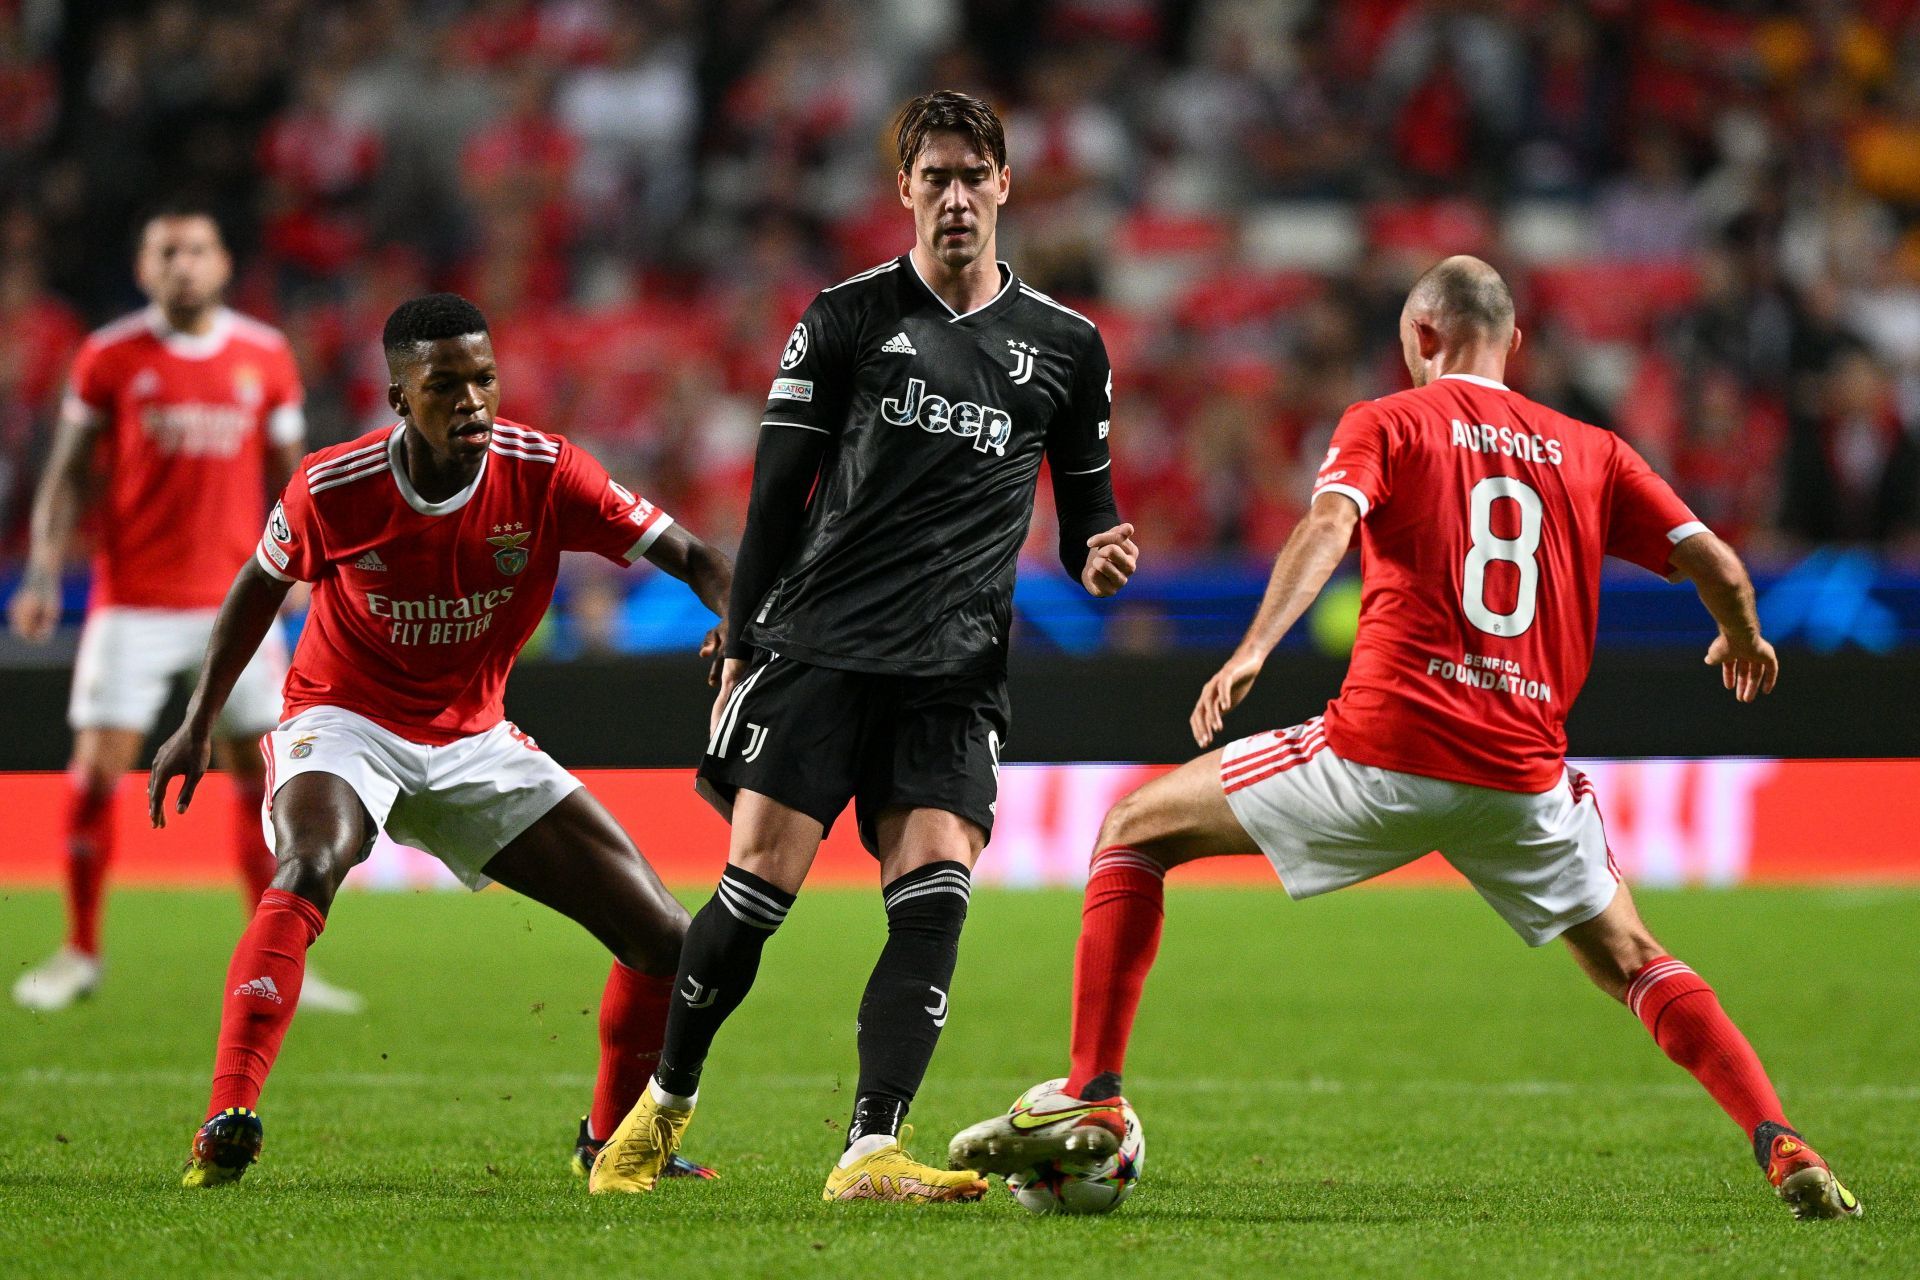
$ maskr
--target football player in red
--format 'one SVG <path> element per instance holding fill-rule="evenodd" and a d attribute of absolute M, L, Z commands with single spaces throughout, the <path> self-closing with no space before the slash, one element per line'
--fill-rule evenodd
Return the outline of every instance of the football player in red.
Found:
<path fill-rule="evenodd" d="M 23 1007 L 55 1011 L 95 991 L 102 977 L 100 920 L 104 885 L 115 847 L 114 797 L 175 682 L 195 672 L 232 573 L 250 556 L 268 496 L 285 482 L 304 449 L 303 393 L 293 354 L 281 333 L 220 303 L 233 268 L 213 217 L 185 206 L 156 213 L 144 223 L 136 255 L 136 277 L 152 304 L 91 334 L 77 354 L 52 451 L 36 497 L 27 570 L 8 610 L 14 632 L 35 643 L 50 637 L 60 618 L 59 572 L 83 515 L 94 516 L 92 594 L 75 664 L 69 718 L 74 735 L 68 815 L 67 940 L 59 952 L 15 981 L 12 996 Z M 276 723 L 287 652 L 277 628 L 240 673 L 215 733 L 215 752 L 236 783 L 237 861 L 249 910 L 266 888 L 274 868 L 258 827 L 264 773 L 253 742 Z M 308 1007 L 355 1013 L 361 998 L 310 976 L 302 997 Z M 86 510 L 98 469 L 99 502 Z"/>
<path fill-rule="evenodd" d="M 627 566 L 643 558 L 686 582 L 719 615 L 732 580 L 729 560 L 615 481 L 583 450 L 563 438 L 495 417 L 502 390 L 484 316 L 466 299 L 438 293 L 401 304 L 384 328 L 396 424 L 304 458 L 226 597 L 183 725 L 161 748 L 150 775 L 150 817 L 163 826 L 170 780 L 185 777 L 177 805 L 183 812 L 206 765 L 218 715 L 294 582 L 312 583 L 312 609 L 287 676 L 283 716 L 259 746 L 267 771 L 265 831 L 279 864 L 229 967 L 209 1105 L 182 1179 L 190 1187 L 235 1181 L 258 1155 L 263 1135 L 255 1107 L 301 991 L 307 955 L 350 868 L 365 858 L 378 831 L 435 854 L 475 890 L 495 880 L 580 922 L 614 954 L 600 1012 L 601 1059 L 590 1114 L 582 1123 L 575 1163 L 581 1173 L 646 1083 L 658 1054 L 687 916 L 607 810 L 503 714 L 503 692 L 514 658 L 548 611 L 562 551 L 590 551 Z M 683 1161 L 671 1172 L 704 1176 L 708 1172 Z M 702 650 L 718 657 L 718 627 Z"/>
<path fill-rule="evenodd" d="M 1414 388 L 1348 409 L 1316 480 L 1312 506 L 1279 555 L 1266 596 L 1242 645 L 1201 692 L 1190 726 L 1204 748 L 1250 689 L 1275 645 L 1310 606 L 1360 529 L 1363 591 L 1358 632 L 1345 685 L 1320 718 L 1235 741 L 1151 782 L 1120 801 L 1105 819 L 1091 864 L 1075 966 L 1071 1069 L 1064 1092 L 1033 1115 L 995 1118 L 960 1133 L 951 1146 L 956 1164 L 1004 1173 L 1055 1158 L 1085 1159 L 1115 1149 L 1124 1056 L 1144 981 L 1158 948 L 1166 870 L 1197 858 L 1263 852 L 1293 898 L 1350 886 L 1438 850 L 1530 946 L 1562 937 L 1589 978 L 1639 1018 L 1663 1052 L 1694 1076 L 1737 1125 L 1767 1177 L 1798 1218 L 1854 1217 L 1861 1206 L 1793 1128 L 1761 1063 L 1706 981 L 1654 940 L 1612 864 L 1591 782 L 1565 764 L 1564 721 L 1589 671 L 1605 555 L 1693 584 L 1719 630 L 1705 657 L 1741 703 L 1773 689 L 1779 660 L 1761 633 L 1749 577 L 1738 559 L 1621 438 L 1533 403 L 1503 384 L 1506 362 L 1521 342 L 1507 285 L 1485 262 L 1460 256 L 1439 263 L 1416 283 L 1401 314 L 1400 337 Z"/>

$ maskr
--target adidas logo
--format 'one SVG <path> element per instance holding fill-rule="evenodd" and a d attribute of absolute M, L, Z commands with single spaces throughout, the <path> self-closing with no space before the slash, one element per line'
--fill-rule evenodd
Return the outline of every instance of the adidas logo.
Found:
<path fill-rule="evenodd" d="M 891 353 L 913 355 L 918 355 L 917 351 L 904 331 L 901 331 L 882 345 L 881 353 Z"/>
<path fill-rule="evenodd" d="M 276 1003 L 284 1003 L 283 999 L 271 977 L 265 976 L 255 979 L 235 989 L 233 994 L 255 996 Z"/>
<path fill-rule="evenodd" d="M 370 550 L 355 561 L 353 567 L 364 570 L 383 572 L 388 571 L 388 567 L 375 550 Z"/>

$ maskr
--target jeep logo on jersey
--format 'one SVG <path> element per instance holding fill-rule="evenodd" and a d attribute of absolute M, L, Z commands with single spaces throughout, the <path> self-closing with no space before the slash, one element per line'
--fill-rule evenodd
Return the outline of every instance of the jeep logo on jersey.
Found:
<path fill-rule="evenodd" d="M 780 360 L 781 370 L 790 370 L 798 366 L 806 356 L 809 342 L 807 329 L 803 323 L 797 323 L 791 333 L 783 350 Z"/>
<path fill-rule="evenodd" d="M 529 561 L 529 553 L 524 545 L 531 537 L 530 531 L 489 537 L 485 540 L 497 549 L 494 557 L 496 565 L 503 574 L 516 575 L 524 571 Z"/>
<path fill-rule="evenodd" d="M 883 419 L 896 425 L 917 425 L 931 433 L 950 433 L 973 440 L 975 449 L 983 453 L 991 449 L 999 456 L 1004 456 L 1013 425 L 1011 416 L 1001 408 L 966 401 L 950 402 L 940 395 L 927 393 L 922 379 L 910 378 L 904 399 L 889 398 L 880 405 Z"/>

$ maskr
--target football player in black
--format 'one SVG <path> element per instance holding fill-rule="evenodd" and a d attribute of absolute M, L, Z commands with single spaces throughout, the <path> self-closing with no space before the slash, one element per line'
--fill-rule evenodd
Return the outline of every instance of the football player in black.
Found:
<path fill-rule="evenodd" d="M 698 786 L 733 822 L 729 859 L 716 893 L 690 924 L 657 1075 L 593 1166 L 593 1190 L 648 1191 L 690 1123 L 703 1064 L 718 1028 L 750 990 L 764 946 L 788 912 L 827 830 L 852 799 L 862 840 L 878 860 L 889 935 L 858 1008 L 859 1085 L 845 1151 L 825 1184 L 824 1199 L 977 1200 L 987 1185 L 976 1173 L 934 1169 L 907 1156 L 900 1129 L 944 1026 L 973 867 L 993 828 L 999 757 L 1010 730 L 1006 667 L 1018 551 L 1027 536 L 1041 461 L 1050 462 L 1064 568 L 1096 598 L 1117 593 L 1137 566 L 1133 527 L 1118 519 L 1109 474 L 1110 367 L 1095 324 L 1019 280 L 994 254 L 997 216 L 1011 189 L 1002 125 L 988 104 L 961 93 L 939 91 L 909 102 L 898 120 L 898 194 L 916 222 L 913 250 L 819 293 L 785 343 L 763 419 L 747 523 L 731 598 L 727 660 Z"/>

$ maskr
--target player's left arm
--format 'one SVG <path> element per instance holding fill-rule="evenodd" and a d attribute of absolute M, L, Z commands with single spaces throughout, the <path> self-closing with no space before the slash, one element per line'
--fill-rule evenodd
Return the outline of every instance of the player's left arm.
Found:
<path fill-rule="evenodd" d="M 701 656 L 711 659 L 708 682 L 717 687 L 724 655 L 728 601 L 733 579 L 733 563 L 725 553 L 705 542 L 680 524 L 674 523 L 655 539 L 643 554 L 650 563 L 686 583 L 718 620 L 706 635 L 699 651 Z"/>
<path fill-rule="evenodd" d="M 1112 410 L 1112 372 L 1103 341 L 1095 330 L 1089 348 L 1077 359 L 1072 397 L 1050 425 L 1046 444 L 1059 527 L 1059 554 L 1064 570 L 1094 597 L 1110 597 L 1123 588 L 1137 568 L 1139 553 L 1132 524 L 1121 521 L 1111 483 L 1111 458 L 1108 442 Z"/>
<path fill-rule="evenodd" d="M 1196 743 L 1205 748 L 1223 728 L 1225 714 L 1240 702 L 1251 689 L 1269 654 L 1318 596 L 1346 552 L 1362 513 L 1359 504 L 1344 491 L 1324 492 L 1314 499 L 1308 513 L 1295 527 L 1278 556 L 1257 615 L 1239 646 L 1203 689 L 1189 720 Z"/>

